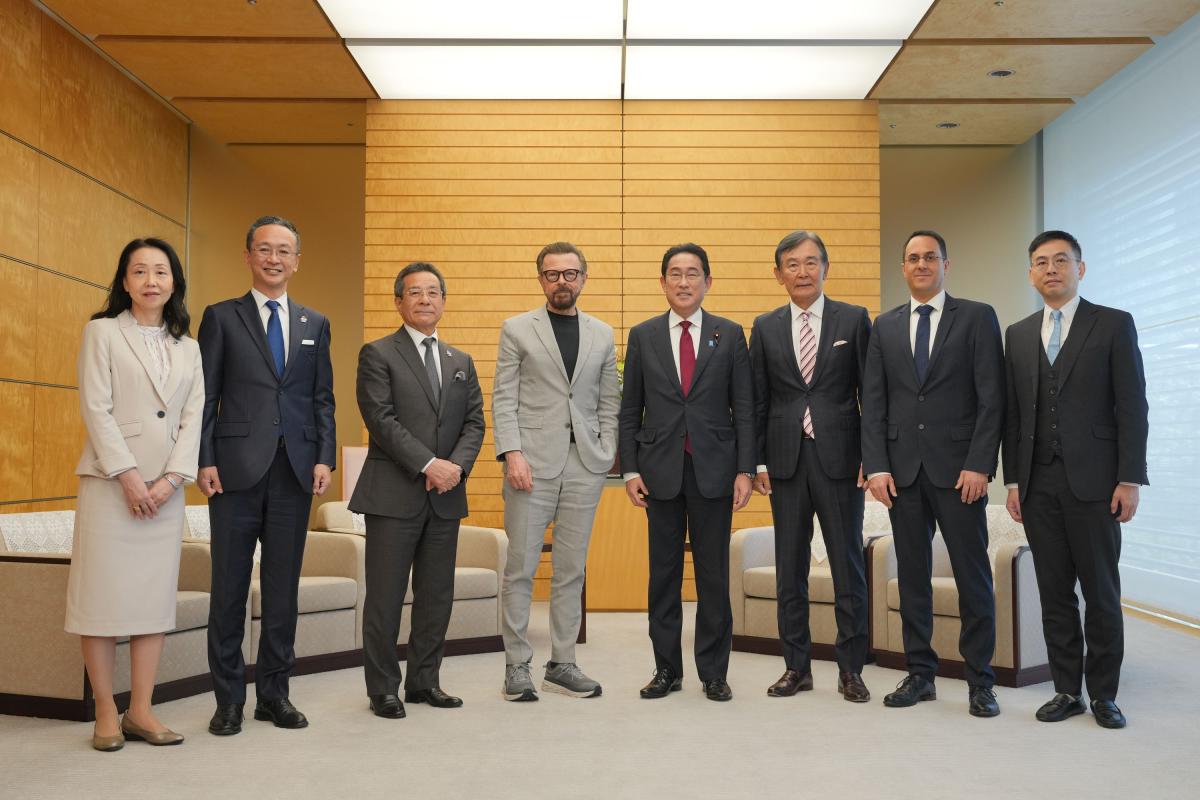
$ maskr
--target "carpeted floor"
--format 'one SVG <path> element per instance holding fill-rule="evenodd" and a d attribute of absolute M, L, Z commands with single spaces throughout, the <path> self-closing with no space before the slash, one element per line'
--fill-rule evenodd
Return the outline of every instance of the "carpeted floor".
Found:
<path fill-rule="evenodd" d="M 1200 700 L 1192 683 L 1200 660 L 1200 638 L 1139 619 L 1127 618 L 1127 653 L 1119 703 L 1131 721 L 1126 731 L 1102 731 L 1087 714 L 1053 726 L 1036 722 L 1032 712 L 1053 693 L 1049 684 L 997 691 L 1003 714 L 988 721 L 968 716 L 965 683 L 939 679 L 939 700 L 908 709 L 886 709 L 880 701 L 903 674 L 868 665 L 864 677 L 874 696 L 870 705 L 847 704 L 835 693 L 836 665 L 814 661 L 816 691 L 785 699 L 767 698 L 764 690 L 783 671 L 780 658 L 733 653 L 729 678 L 736 697 L 724 705 L 705 700 L 694 675 L 686 677 L 684 691 L 658 701 L 642 701 L 637 692 L 653 671 L 644 614 L 591 614 L 588 619 L 589 643 L 579 648 L 579 664 L 604 685 L 603 697 L 582 701 L 544 692 L 539 703 L 505 703 L 500 696 L 503 654 L 448 658 L 442 669 L 442 687 L 466 700 L 464 709 L 445 710 L 409 705 L 407 720 L 378 720 L 368 712 L 360 669 L 293 679 L 292 699 L 312 722 L 307 730 L 285 731 L 248 718 L 242 735 L 222 739 L 206 734 L 212 695 L 189 698 L 160 706 L 161 719 L 189 738 L 181 747 L 157 748 L 134 742 L 115 754 L 90 750 L 91 724 L 0 716 L 0 798 L 218 798 L 367 800 L 371 798 L 915 798 L 1200 798 Z M 534 622 L 536 659 L 547 657 L 546 607 L 539 604 Z"/>

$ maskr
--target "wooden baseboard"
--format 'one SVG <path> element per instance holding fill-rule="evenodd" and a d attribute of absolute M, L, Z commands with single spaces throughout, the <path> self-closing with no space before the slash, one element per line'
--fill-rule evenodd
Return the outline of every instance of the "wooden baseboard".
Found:
<path fill-rule="evenodd" d="M 993 666 L 997 685 L 1014 688 L 1038 684 L 1051 680 L 1049 664 L 1017 669 L 1013 668 Z M 880 666 L 906 672 L 907 664 L 905 654 L 888 651 L 875 651 L 876 663 Z M 955 679 L 965 679 L 965 664 L 959 660 L 940 659 L 937 676 Z"/>

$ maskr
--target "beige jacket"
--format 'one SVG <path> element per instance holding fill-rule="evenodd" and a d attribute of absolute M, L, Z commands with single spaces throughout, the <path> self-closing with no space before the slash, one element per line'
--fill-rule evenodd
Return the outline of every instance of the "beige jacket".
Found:
<path fill-rule="evenodd" d="M 126 311 L 116 317 L 92 320 L 85 326 L 78 362 L 81 413 L 88 433 L 76 475 L 109 478 L 136 466 L 144 480 L 151 481 L 170 471 L 190 481 L 195 479 L 198 461 L 200 429 L 205 392 L 200 353 L 196 341 L 187 337 L 178 340 L 168 337 L 171 365 L 163 391 L 155 383 L 148 350 L 130 312 Z"/>

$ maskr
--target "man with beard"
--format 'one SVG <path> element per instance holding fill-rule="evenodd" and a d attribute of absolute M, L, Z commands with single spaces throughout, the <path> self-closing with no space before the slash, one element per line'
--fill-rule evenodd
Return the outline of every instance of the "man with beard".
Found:
<path fill-rule="evenodd" d="M 544 246 L 536 260 L 539 283 L 547 299 L 546 305 L 507 320 L 502 327 L 495 374 L 492 406 L 496 455 L 504 464 L 505 526 L 509 541 L 502 595 L 506 671 L 502 694 L 509 701 L 533 701 L 539 699 L 529 671 L 533 652 L 527 636 L 533 577 L 540 560 L 545 532 L 549 523 L 554 523 L 550 609 L 551 652 L 541 688 L 574 697 L 599 697 L 602 686 L 582 672 L 575 662 L 575 645 L 582 616 L 581 593 L 591 529 L 605 479 L 616 453 L 616 420 L 620 400 L 613 331 L 609 325 L 578 310 L 575 304 L 587 280 L 587 263 L 580 249 L 565 241 Z"/>

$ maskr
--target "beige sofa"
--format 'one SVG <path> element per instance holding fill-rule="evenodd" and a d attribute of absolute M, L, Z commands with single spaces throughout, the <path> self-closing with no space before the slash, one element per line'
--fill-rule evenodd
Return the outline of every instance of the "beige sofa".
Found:
<path fill-rule="evenodd" d="M 507 538 L 503 530 L 462 525 L 459 534 L 455 572 L 454 601 L 447 635 L 446 655 L 502 651 L 500 590 L 504 566 L 507 556 Z M 362 517 L 349 512 L 346 501 L 331 501 L 319 506 L 314 527 L 328 535 L 342 536 L 353 542 L 361 564 L 365 548 L 365 527 Z M 398 650 L 403 654 L 411 629 L 412 583 L 410 579 L 398 639 Z M 362 624 L 360 615 L 356 628 L 356 647 L 362 647 Z"/>
<path fill-rule="evenodd" d="M 731 537 L 730 570 L 730 592 L 733 615 L 733 650 L 774 655 L 781 655 L 777 618 L 776 574 L 773 526 L 740 529 Z M 819 525 L 815 520 L 809 578 L 810 630 L 813 644 L 811 657 L 832 660 L 836 658 L 834 647 L 837 631 L 834 613 L 834 589 Z M 875 541 L 891 532 L 887 512 L 879 503 L 867 501 L 864 516 L 864 553 L 868 575 L 868 592 L 871 588 L 869 551 Z"/>
<path fill-rule="evenodd" d="M 996 646 L 993 665 L 998 684 L 1006 686 L 1024 686 L 1050 680 L 1048 657 L 1041 626 L 1041 610 L 1032 557 L 1021 525 L 1012 521 L 1004 506 L 988 505 L 989 552 L 993 573 L 996 608 Z M 890 536 L 877 543 L 871 554 L 872 608 L 872 645 L 878 665 L 904 670 L 906 666 L 902 640 L 899 595 L 895 555 Z M 958 648 L 960 629 L 958 594 L 945 544 L 938 532 L 933 539 L 933 590 L 934 628 L 932 645 L 940 657 L 939 675 L 958 678 L 963 677 L 963 664 Z"/>

